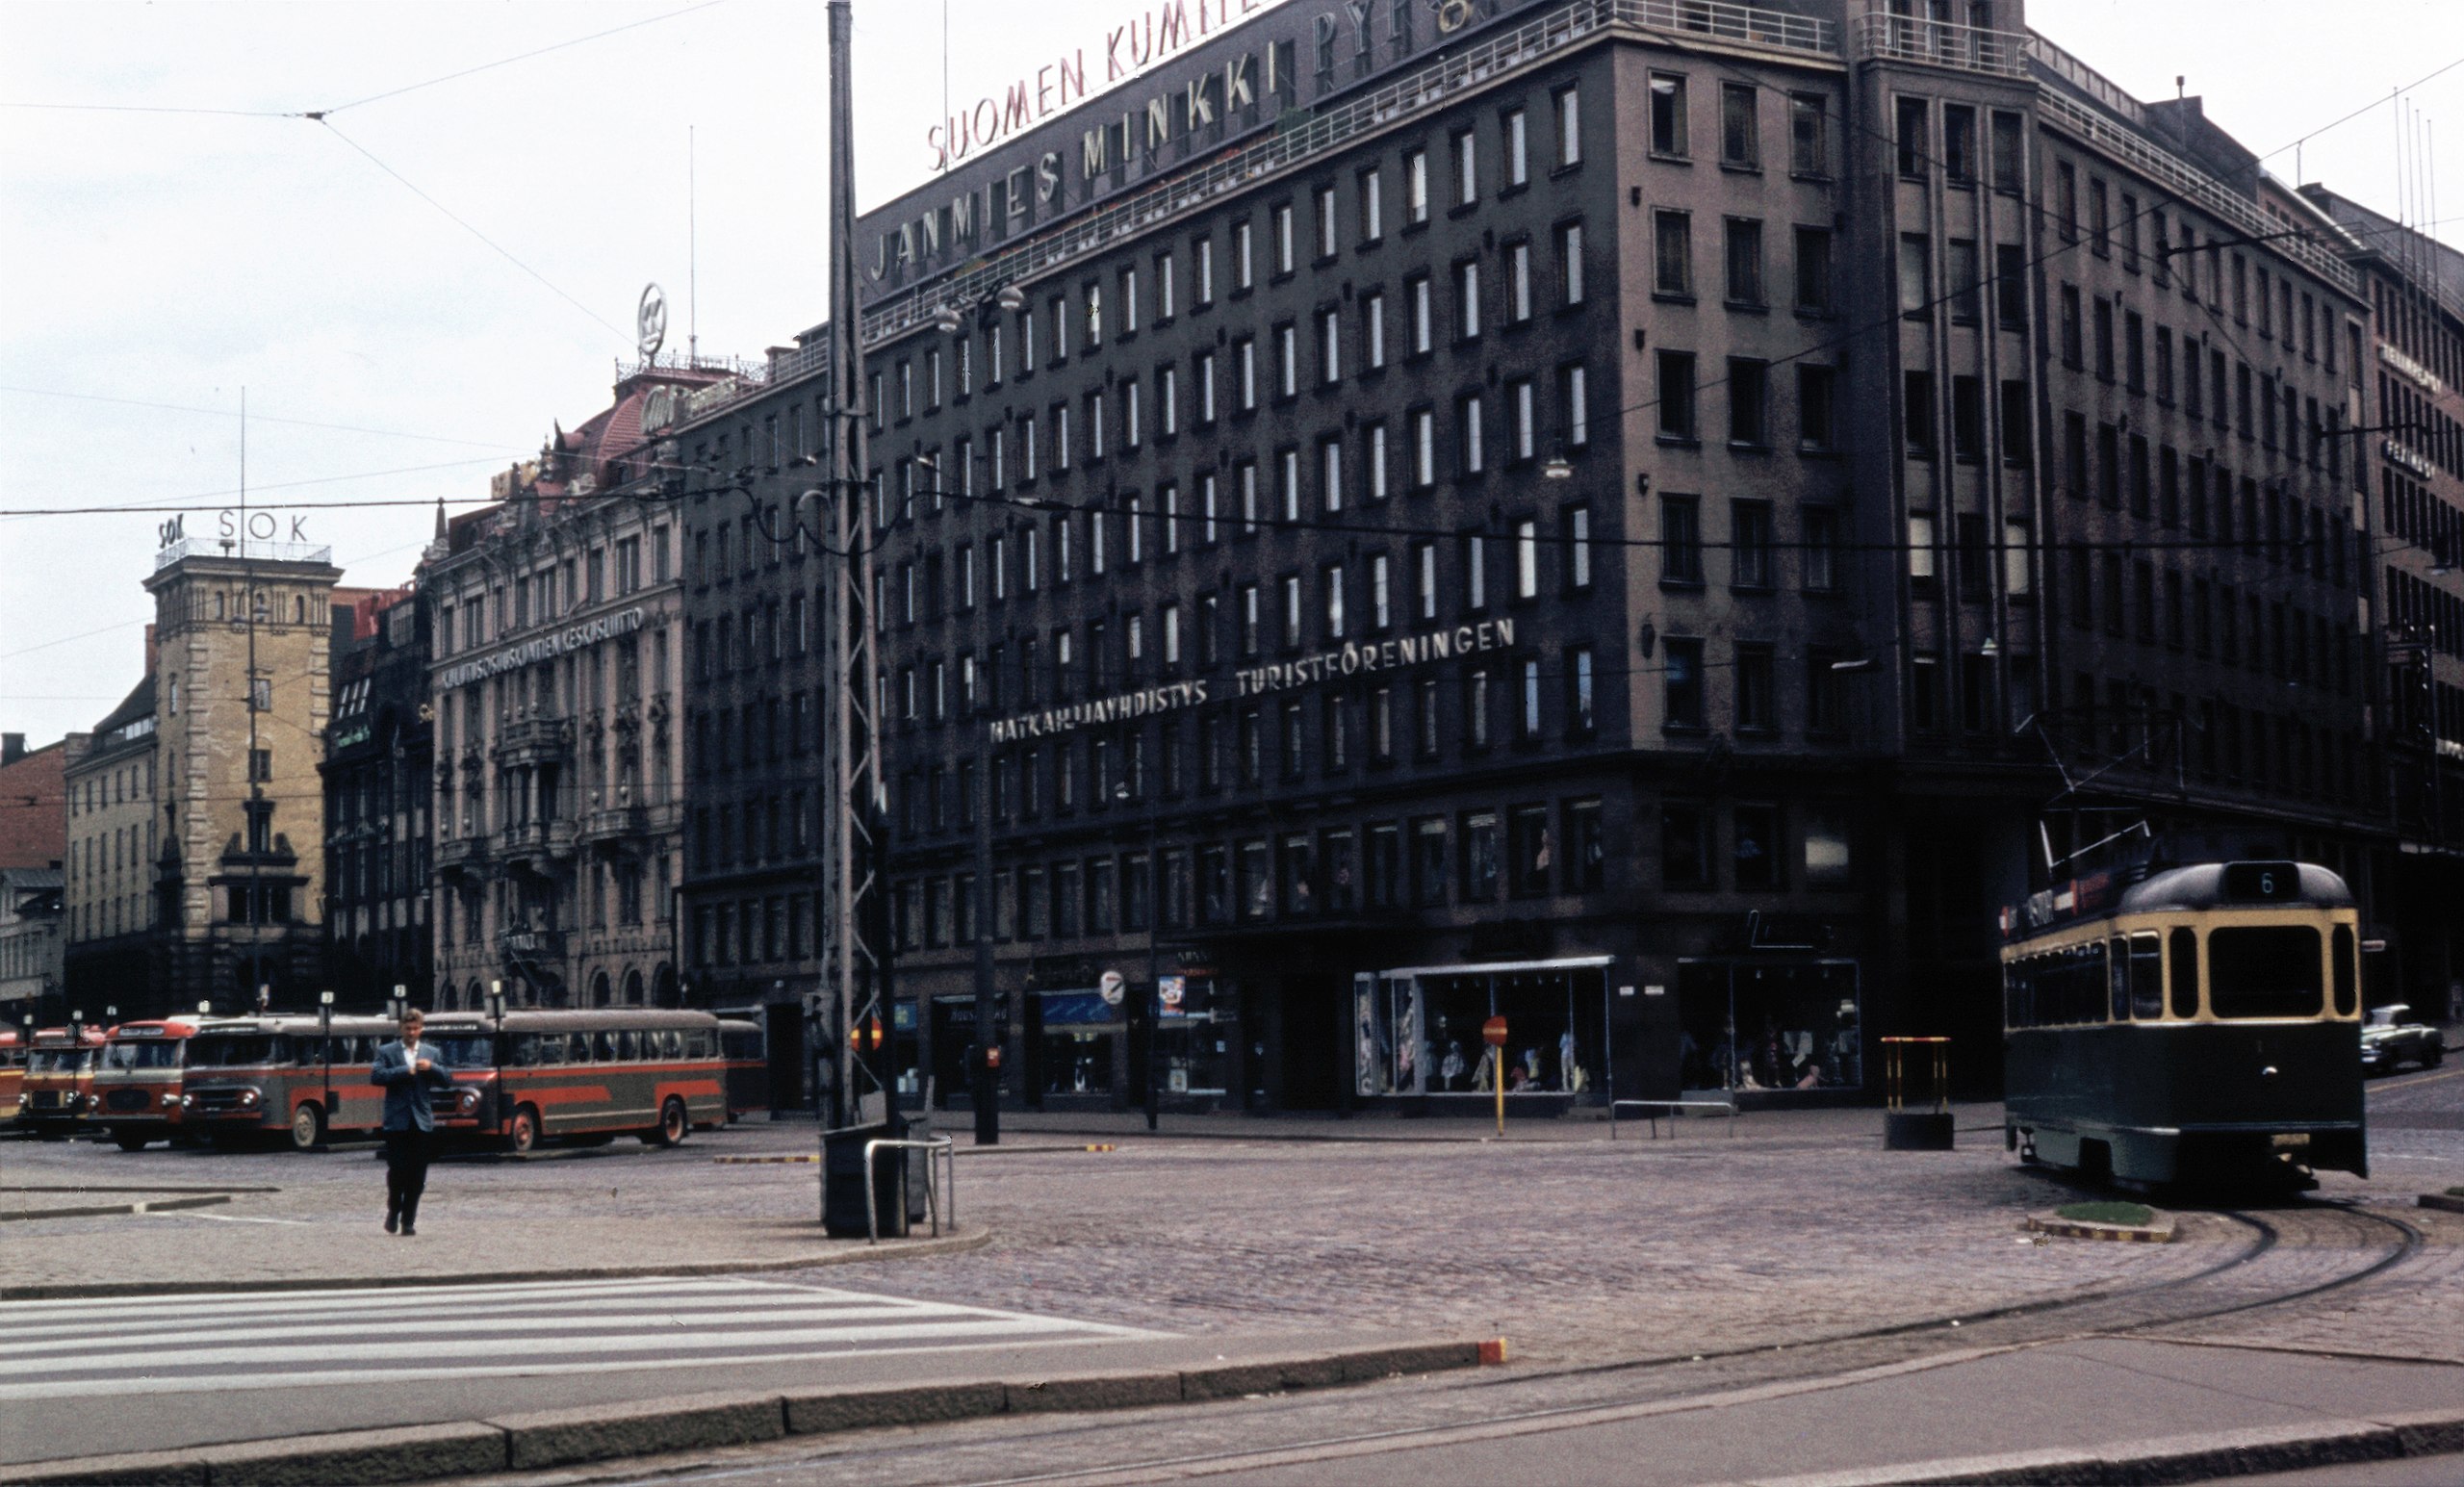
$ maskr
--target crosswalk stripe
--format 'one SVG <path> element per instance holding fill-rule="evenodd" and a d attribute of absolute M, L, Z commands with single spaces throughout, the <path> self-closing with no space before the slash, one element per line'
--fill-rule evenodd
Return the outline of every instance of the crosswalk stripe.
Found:
<path fill-rule="evenodd" d="M 159 1393 L 267 1388 L 384 1379 L 509 1376 L 803 1360 L 988 1346 L 1040 1346 L 1155 1336 L 1138 1329 L 750 1277 L 643 1277 L 621 1280 L 116 1298 L 129 1304 L 81 1310 L 77 1303 L 0 1303 L 0 1400 L 62 1397 L 96 1392 Z"/>

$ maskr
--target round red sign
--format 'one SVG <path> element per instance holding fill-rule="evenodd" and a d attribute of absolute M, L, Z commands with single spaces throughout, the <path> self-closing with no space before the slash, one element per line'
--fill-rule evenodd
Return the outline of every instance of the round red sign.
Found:
<path fill-rule="evenodd" d="M 1503 1047 L 1508 1039 L 1508 1032 L 1506 1020 L 1502 1016 L 1492 1016 L 1485 1021 L 1482 1031 L 1485 1041 L 1493 1047 Z"/>

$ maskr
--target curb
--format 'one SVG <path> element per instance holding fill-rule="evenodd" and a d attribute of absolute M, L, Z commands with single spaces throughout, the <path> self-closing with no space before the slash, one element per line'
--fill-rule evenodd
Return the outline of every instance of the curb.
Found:
<path fill-rule="evenodd" d="M 2464 1197 L 2443 1193 L 2424 1193 L 2417 1198 L 2417 1205 L 2422 1208 L 2464 1214 Z"/>
<path fill-rule="evenodd" d="M 969 1147 L 956 1148 L 954 1156 L 1101 1153 L 1116 1151 L 1116 1144 L 1104 1142 L 1079 1145 L 1008 1146 Z M 714 1166 L 818 1165 L 822 1159 L 816 1154 L 796 1154 L 792 1155 L 722 1155 L 709 1159 Z"/>
<path fill-rule="evenodd" d="M 1934 1487 L 1938 1484 L 1976 1484 L 1980 1487 L 2054 1482 L 2123 1487 L 2313 1469 L 2362 1462 L 2436 1456 L 2464 1450 L 2464 1412 L 2446 1410 L 2391 1415 L 2374 1421 L 2330 1419 L 2083 1448 L 2056 1448 L 1751 1480 L 1751 1487 Z"/>
<path fill-rule="evenodd" d="M 2063 1218 L 2055 1214 L 2031 1214 L 2021 1226 L 2023 1231 L 2058 1237 L 2109 1242 L 2167 1243 L 2175 1242 L 2179 1236 L 2178 1223 L 2169 1216 L 2164 1216 L 2158 1222 L 2143 1226 L 2122 1225 Z"/>
<path fill-rule="evenodd" d="M 966 1232 L 780 1260 L 491 1270 L 444 1273 L 331 1277 L 123 1282 L 0 1287 L 0 1301 L 74 1299 L 131 1296 L 355 1290 L 382 1290 L 442 1286 L 778 1272 L 902 1259 L 923 1259 L 972 1251 L 989 1243 L 994 1232 L 987 1225 Z M 0 1484 L 12 1480 L 0 1470 Z"/>
<path fill-rule="evenodd" d="M 121 1204 L 94 1205 L 0 1213 L 0 1222 L 135 1215 L 208 1207 L 228 1203 L 231 1199 L 229 1192 L 205 1195 L 142 1201 Z"/>
<path fill-rule="evenodd" d="M 404 1428 L 366 1430 L 164 1451 L 64 1459 L 0 1467 L 0 1487 L 61 1487 L 72 1483 L 257 1484 L 262 1487 L 315 1483 L 345 1487 L 554 1467 L 654 1453 L 753 1444 L 799 1435 L 920 1424 L 1007 1414 L 1129 1408 L 1361 1383 L 1394 1376 L 1476 1367 L 1490 1351 L 1502 1356 L 1502 1340 L 1405 1344 L 1179 1370 L 1061 1372 L 1031 1379 L 973 1378 L 929 1384 L 786 1393 L 709 1394 L 536 1412 Z"/>

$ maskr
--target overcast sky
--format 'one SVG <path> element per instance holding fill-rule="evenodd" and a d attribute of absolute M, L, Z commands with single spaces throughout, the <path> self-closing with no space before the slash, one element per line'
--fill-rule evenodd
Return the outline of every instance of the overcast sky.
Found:
<path fill-rule="evenodd" d="M 476 0 L 454 4 L 0 3 L 0 513 L 61 506 L 179 506 L 204 530 L 240 482 L 239 390 L 247 387 L 250 500 L 296 510 L 359 585 L 401 582 L 432 527 L 432 501 L 483 500 L 491 472 L 536 450 L 552 419 L 575 424 L 603 406 L 644 284 L 661 282 L 672 304 L 669 345 L 753 358 L 821 319 L 825 300 L 825 8 L 815 0 Z M 2029 0 L 2030 23 L 2143 98 L 2170 97 L 2179 73 L 2218 123 L 2265 153 L 2464 56 L 2464 3 L 2429 0 Z M 99 718 L 136 680 L 159 513 L 0 517 L 0 728 L 44 742 Z M 944 8 L 936 0 L 856 0 L 859 196 L 866 206 L 920 183 L 932 167 L 924 141 L 943 99 Z M 948 0 L 949 94 L 962 104 L 1140 12 L 1145 0 Z M 2384 104 L 2303 146 L 2302 173 L 2393 211 L 2395 111 Z M 2449 136 L 2438 174 L 2443 214 L 2464 220 L 2464 65 L 2409 95 Z M 697 166 L 698 256 L 688 252 L 688 130 Z"/>

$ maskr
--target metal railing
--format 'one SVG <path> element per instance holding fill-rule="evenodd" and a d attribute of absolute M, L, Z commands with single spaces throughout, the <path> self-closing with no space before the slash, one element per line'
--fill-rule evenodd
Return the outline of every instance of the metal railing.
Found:
<path fill-rule="evenodd" d="M 1726 1118 L 1728 1136 L 1733 1137 L 1738 1109 L 1733 1091 L 1728 1091 L 1724 1098 L 1657 1100 L 1638 1099 L 1614 1099 L 1609 1103 L 1610 1139 L 1616 1139 L 1617 1112 L 1622 1107 L 1637 1107 L 1645 1109 L 1652 1140 L 1658 1140 L 1658 1122 L 1664 1112 L 1670 1122 L 1670 1135 L 1674 1140 L 1679 1115 L 1687 1110 L 1716 1111 Z"/>
<path fill-rule="evenodd" d="M 926 1153 L 926 1195 L 934 1238 L 941 1236 L 945 1211 L 949 1228 L 955 1232 L 955 1139 L 944 1136 L 911 1140 L 878 1139 L 867 1141 L 863 1149 L 865 1196 L 869 1243 L 879 1244 L 879 1206 L 875 1184 L 877 1154 L 886 1149 L 920 1150 Z M 947 1163 L 946 1188 L 937 1182 L 937 1163 Z M 903 1183 L 899 1198 L 902 1206 L 906 1200 Z"/>
<path fill-rule="evenodd" d="M 2031 79 L 2028 58 L 2029 34 L 1989 30 L 1956 23 L 1880 12 L 1867 12 L 1855 18 L 1853 38 L 1858 58 L 1958 69 L 2020 80 Z"/>
<path fill-rule="evenodd" d="M 2250 197 L 2200 171 L 2164 148 L 2052 90 L 2040 90 L 2039 115 L 2046 122 L 2082 138 L 2254 239 L 2273 239 L 2258 245 L 2273 248 L 2347 293 L 2360 295 L 2358 273 L 2336 253 L 2306 237 L 2284 237 L 2285 224 L 2264 214 Z"/>
<path fill-rule="evenodd" d="M 159 549 L 153 564 L 156 573 L 189 557 L 218 557 L 237 561 L 272 561 L 331 565 L 331 547 L 253 539 L 223 539 L 201 537 L 184 538 Z M 270 621 L 280 619 L 270 612 L 266 617 Z"/>
<path fill-rule="evenodd" d="M 2069 52 L 2034 31 L 2027 33 L 2026 53 L 2029 60 L 2095 99 L 2098 103 L 2143 128 L 2147 121 L 2144 106 L 2136 98 Z"/>

